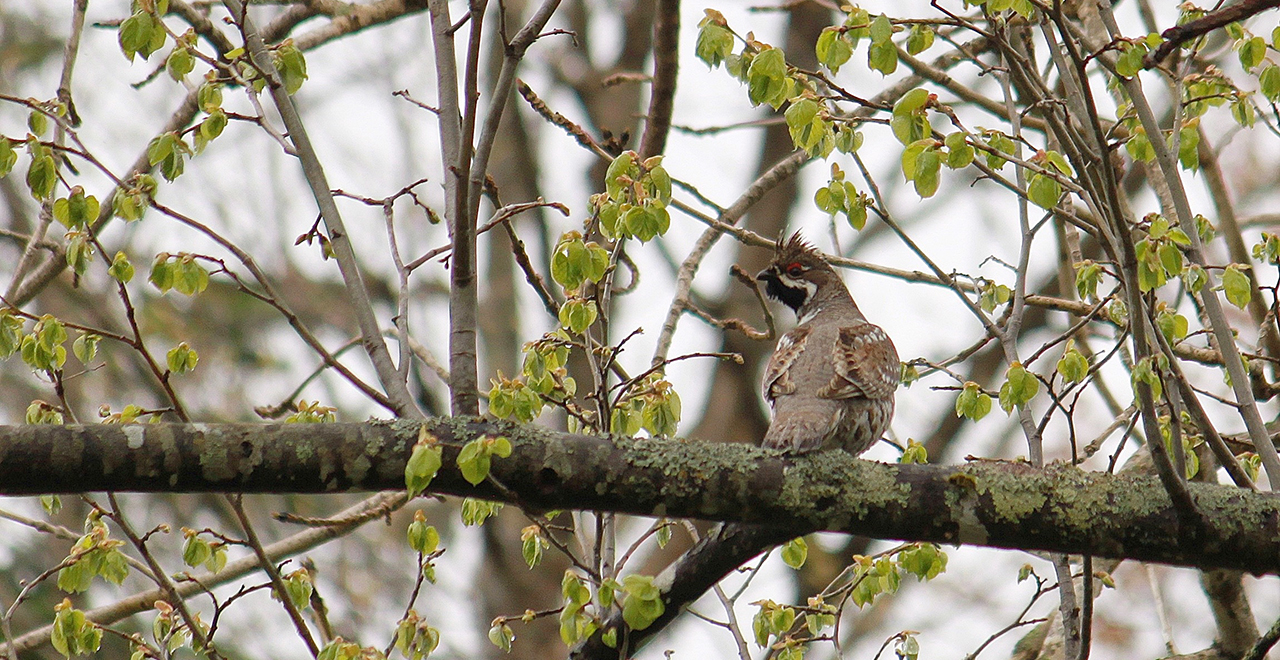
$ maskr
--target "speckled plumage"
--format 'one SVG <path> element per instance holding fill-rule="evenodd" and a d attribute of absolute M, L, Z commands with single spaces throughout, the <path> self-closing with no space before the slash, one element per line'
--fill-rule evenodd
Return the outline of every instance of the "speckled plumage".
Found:
<path fill-rule="evenodd" d="M 781 338 L 764 372 L 763 393 L 773 412 L 773 418 L 762 445 L 797 453 L 840 447 L 857 456 L 879 440 L 887 429 L 893 413 L 895 391 L 899 381 L 900 365 L 895 346 L 884 331 L 864 318 L 838 274 L 813 247 L 796 234 L 777 244 L 774 260 L 756 278 L 765 284 L 766 293 L 794 309 L 800 324 Z"/>

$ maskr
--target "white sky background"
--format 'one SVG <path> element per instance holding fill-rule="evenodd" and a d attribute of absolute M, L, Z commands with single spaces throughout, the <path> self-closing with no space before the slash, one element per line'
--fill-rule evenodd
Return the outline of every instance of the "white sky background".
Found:
<path fill-rule="evenodd" d="M 332 187 L 379 199 L 424 176 L 432 180 L 418 190 L 437 211 L 443 205 L 435 119 L 390 93 L 405 88 L 419 101 L 435 104 L 434 76 L 425 14 L 323 46 L 306 55 L 311 78 L 296 97 Z M 218 229 L 274 271 L 288 266 L 338 281 L 334 263 L 319 260 L 316 248 L 292 244 L 315 220 L 315 207 L 295 161 L 253 125 L 235 122 L 204 153 L 188 161 L 187 174 L 172 184 L 162 182 L 159 200 Z M 845 657 L 870 658 L 884 638 L 902 629 L 919 630 L 923 658 L 962 658 L 1023 608 L 1031 586 L 1013 584 L 1019 567 L 1029 561 L 1043 577 L 1053 575 L 1049 563 L 1022 553 L 952 548 L 949 572 L 925 587 L 905 586 L 901 594 L 846 622 L 874 619 L 879 628 Z M 973 170 L 945 174 L 938 198 L 921 201 L 902 179 L 896 163 L 901 150 L 884 126 L 870 126 L 862 153 L 876 175 L 892 211 L 940 267 L 1013 284 L 1012 273 L 987 257 L 1017 263 L 1017 206 L 985 181 L 971 188 Z M 168 50 L 130 65 L 119 51 L 114 31 L 87 27 L 75 73 L 74 97 L 85 122 L 79 137 L 116 172 L 126 169 L 176 105 L 182 90 L 166 75 L 137 91 L 128 86 L 144 78 Z M 903 358 L 945 359 L 981 336 L 981 327 L 949 291 L 852 271 L 845 277 L 865 314 L 892 335 Z M 736 80 L 693 59 L 694 40 L 704 4 L 723 11 L 735 29 L 769 43 L 782 43 L 777 14 L 747 12 L 748 2 L 685 3 L 682 23 L 681 72 L 673 123 L 696 127 L 731 124 L 761 117 Z M 672 131 L 665 162 L 669 172 L 725 207 L 751 180 L 761 134 L 737 129 L 702 138 Z M 1130 561 L 1116 575 L 1121 588 L 1098 599 L 1094 658 L 1156 657 L 1164 651 L 1145 571 Z M 641 291 L 618 301 L 618 333 L 643 326 L 645 334 L 630 341 L 621 361 L 632 373 L 647 367 L 673 288 L 673 276 L 655 245 L 628 249 L 644 273 Z M 574 212 L 569 219 L 550 213 L 551 237 L 582 225 L 590 192 L 581 174 L 593 159 L 561 132 L 535 121 L 545 168 L 540 183 L 546 200 L 566 203 Z M 160 250 L 221 254 L 210 242 L 152 211 L 143 222 L 127 226 L 115 220 L 103 236 L 109 251 L 127 245 L 139 274 L 132 287 L 143 287 L 151 255 Z M 484 644 L 483 627 L 467 633 L 458 628 L 468 600 L 467 581 L 451 579 L 475 569 L 465 558 L 466 531 L 441 564 L 442 584 L 430 590 L 446 646 L 465 656 Z M 1158 567 L 1180 651 L 1203 649 L 1213 637 L 1212 619 L 1191 571 Z M 899 391 L 895 438 L 924 437 L 955 395 L 928 387 L 953 384 L 936 376 Z M 257 404 L 278 402 L 317 361 L 286 328 L 271 349 L 283 362 L 273 376 L 246 385 Z M 571 45 L 566 37 L 551 37 L 533 46 L 521 75 L 556 110 L 592 129 L 571 96 L 553 90 L 548 67 Z M 339 201 L 357 251 L 368 269 L 388 274 L 387 241 L 380 209 Z M 677 657 L 732 655 L 733 645 L 725 633 L 688 618 L 640 657 L 659 658 L 670 647 Z M 967 455 L 1025 455 L 1021 434 L 999 410 L 973 425 L 948 461 Z M 1223 163 L 1230 181 L 1274 175 L 1277 137 L 1260 128 L 1247 134 L 1252 145 L 1233 144 Z M 860 244 L 853 229 L 840 226 L 840 244 L 857 258 L 898 268 L 927 270 L 901 242 L 887 232 Z M 809 202 L 828 176 L 826 164 L 807 166 L 793 223 L 824 250 L 833 250 L 826 217 Z M 682 429 L 692 428 L 706 404 L 707 360 L 674 363 L 667 372 L 685 402 Z M 403 201 L 396 206 L 401 252 L 408 259 L 448 241 L 443 227 L 426 225 L 421 213 Z M 412 309 L 413 334 L 441 358 L 447 355 L 447 307 L 436 301 Z M 386 413 L 330 380 L 305 391 L 304 397 L 340 404 L 353 420 Z M 710 296 L 726 287 L 730 252 L 727 238 L 704 261 L 694 287 Z M 60 63 L 55 60 L 36 75 L 5 82 L 6 93 L 43 99 L 54 95 Z M 681 321 L 672 353 L 717 350 L 716 334 L 690 316 Z M 886 84 L 879 74 L 864 70 L 865 44 L 837 77 L 848 90 L 878 90 Z M 15 1 L 11 8 L 54 26 L 67 26 L 71 2 Z M 681 260 L 705 227 L 676 211 L 667 239 L 671 253 Z M 1280 611 L 1274 580 L 1253 584 L 1253 606 L 1264 630 Z M 787 600 L 781 564 L 770 566 L 741 603 L 763 598 Z M 531 291 L 520 289 L 526 340 L 552 327 Z M 1082 443 L 1111 421 L 1095 398 L 1077 421 Z M 0 104 L 0 132 L 17 137 L 25 132 L 25 111 Z M 89 21 L 123 18 L 129 5 L 124 0 L 90 4 Z M 1241 218 L 1277 207 L 1273 194 L 1238 200 Z M 1033 263 L 1053 263 L 1053 233 L 1045 229 L 1036 240 Z M 1220 149 L 1231 126 L 1223 109 L 1206 120 Z M 994 79 L 978 80 L 972 66 L 952 74 L 998 98 Z M 620 26 L 602 19 L 592 41 L 603 52 Z M 81 184 L 102 199 L 105 179 L 83 166 Z M 227 109 L 252 113 L 242 91 L 224 91 Z M 306 651 L 287 636 L 271 655 L 302 658 Z M 1019 634 L 1014 632 L 987 650 L 985 657 L 1006 657 Z M 1197 211 L 1212 210 L 1196 177 L 1187 177 Z M 1111 369 L 1106 379 L 1123 401 L 1128 395 L 1127 376 Z M 920 1 L 891 7 L 895 13 L 925 15 L 928 3 Z M 993 117 L 962 112 L 968 126 L 999 126 Z M 362 356 L 345 360 L 371 382 L 377 382 Z M 445 282 L 444 269 L 429 265 L 415 277 Z M 1049 441 L 1048 458 L 1069 457 L 1067 443 Z M 896 453 L 882 444 L 867 457 L 895 461 Z M 1265 14 L 1253 31 L 1269 36 L 1275 18 Z M 862 190 L 851 158 L 835 159 Z M 699 611 L 721 618 L 717 602 L 703 599 Z M 1201 383 L 1216 388 L 1218 373 L 1200 369 Z M 1058 602 L 1049 594 L 1032 613 L 1042 615 Z M 279 608 L 243 609 L 244 622 Z M 743 604 L 737 615 L 747 628 L 755 609 Z M 1119 5 L 1121 22 L 1133 19 L 1131 1 Z M 1046 372 L 1058 355 L 1051 352 L 1034 366 Z M 1064 438 L 1065 425 L 1054 423 L 1045 437 Z M 1245 337 L 1252 337 L 1242 313 L 1234 315 Z M 1240 429 L 1239 421 L 1223 417 L 1228 432 Z M 1155 79 L 1146 79 L 1150 95 L 1159 98 Z M 1148 196 L 1138 216 L 1157 208 Z M 521 102 L 507 111 L 531 115 Z M 1033 406 L 1039 415 L 1046 407 L 1043 395 Z M 347 338 L 324 336 L 331 348 Z M 385 325 L 395 310 L 378 310 Z M 1105 469 L 1105 455 L 1088 465 Z M 0 263 L 6 283 L 12 266 Z M 926 56 L 943 51 L 941 40 Z M 12 359 L 3 368 L 22 368 Z"/>

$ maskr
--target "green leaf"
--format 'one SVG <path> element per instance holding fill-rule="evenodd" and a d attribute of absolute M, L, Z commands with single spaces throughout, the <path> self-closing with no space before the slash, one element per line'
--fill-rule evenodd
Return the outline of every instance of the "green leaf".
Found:
<path fill-rule="evenodd" d="M 191 296 L 199 294 L 207 288 L 209 281 L 209 273 L 190 255 L 185 255 L 176 262 L 174 275 L 173 288 L 181 294 Z"/>
<path fill-rule="evenodd" d="M 896 138 L 905 145 L 909 145 L 928 136 L 930 132 L 930 127 L 926 110 L 931 97 L 928 91 L 922 88 L 916 88 L 905 94 L 894 106 L 890 121 L 890 125 Z"/>
<path fill-rule="evenodd" d="M 871 21 L 869 28 L 869 35 L 872 41 L 878 43 L 888 42 L 892 38 L 893 32 L 893 27 L 889 18 L 885 15 L 881 14 Z"/>
<path fill-rule="evenodd" d="M 582 334 L 598 319 L 598 307 L 594 300 L 571 299 L 562 305 L 559 311 L 559 318 L 561 326 L 578 335 Z"/>
<path fill-rule="evenodd" d="M 82 332 L 78 338 L 73 343 L 73 352 L 81 363 L 87 364 L 93 360 L 96 355 L 98 345 L 102 337 L 93 333 Z"/>
<path fill-rule="evenodd" d="M 568 604 L 580 607 L 589 602 L 591 596 L 590 592 L 579 577 L 570 570 L 566 570 L 562 582 L 561 587 L 562 595 Z"/>
<path fill-rule="evenodd" d="M 173 287 L 176 274 L 176 264 L 170 260 L 171 255 L 167 253 L 159 253 L 153 261 L 151 272 L 148 279 L 154 286 L 162 292 L 166 292 Z"/>
<path fill-rule="evenodd" d="M 834 73 L 838 72 L 839 68 L 850 59 L 853 51 L 853 46 L 838 27 L 826 27 L 821 33 L 815 45 L 815 53 L 818 61 Z"/>
<path fill-rule="evenodd" d="M 1090 259 L 1076 264 L 1076 289 L 1081 300 L 1097 300 L 1097 287 L 1100 282 L 1103 271 L 1101 266 Z"/>
<path fill-rule="evenodd" d="M 629 627 L 635 630 L 642 630 L 647 628 L 663 614 L 665 607 L 661 592 L 653 582 L 653 576 L 647 576 L 632 574 L 624 578 L 623 585 L 626 592 L 626 596 L 623 602 L 623 617 Z"/>
<path fill-rule="evenodd" d="M 138 10 L 120 24 L 118 35 L 118 41 L 124 54 L 132 63 L 135 54 L 139 54 L 145 59 L 153 52 L 164 44 L 165 32 L 156 19 L 149 12 Z M 157 37 L 160 43 L 156 45 Z"/>
<path fill-rule="evenodd" d="M 26 177 L 26 181 L 32 196 L 39 200 L 46 200 L 53 194 L 57 181 L 57 165 L 55 159 L 50 155 L 42 153 L 33 156 Z"/>
<path fill-rule="evenodd" d="M 1162 382 L 1153 365 L 1153 357 L 1148 357 L 1142 359 L 1135 364 L 1131 373 L 1131 382 L 1136 393 L 1139 384 L 1144 383 L 1150 388 L 1153 398 L 1159 400 L 1162 395 Z"/>
<path fill-rule="evenodd" d="M 32 109 L 28 116 L 28 126 L 32 134 L 39 136 L 43 136 L 48 130 L 49 117 L 39 109 Z"/>
<path fill-rule="evenodd" d="M 912 55 L 917 55 L 932 46 L 935 37 L 935 33 L 932 27 L 922 24 L 912 25 L 906 45 L 906 50 Z"/>
<path fill-rule="evenodd" d="M 948 557 L 937 545 L 930 543 L 920 543 L 906 549 L 901 552 L 898 557 L 899 563 L 903 570 L 917 577 L 919 581 L 931 580 L 945 571 Z"/>
<path fill-rule="evenodd" d="M 22 320 L 13 316 L 11 312 L 7 310 L 0 310 L 0 359 L 7 358 L 20 348 L 22 341 L 22 330 L 24 324 Z"/>
<path fill-rule="evenodd" d="M 1071 383 L 1081 382 L 1087 376 L 1089 368 L 1088 361 L 1081 352 L 1074 347 L 1074 340 L 1069 340 L 1065 352 L 1056 365 L 1057 372 L 1061 375 L 1066 382 Z"/>
<path fill-rule="evenodd" d="M 1136 160 L 1151 163 L 1155 157 L 1155 152 L 1148 137 L 1145 132 L 1140 129 L 1133 133 L 1125 143 L 1126 151 Z"/>
<path fill-rule="evenodd" d="M 1011 413 L 1014 407 L 1023 407 L 1038 393 L 1039 381 L 1019 363 L 1014 362 L 1006 372 L 1006 380 L 1002 385 L 999 393 L 1000 405 L 1007 413 Z"/>
<path fill-rule="evenodd" d="M 794 100 L 784 115 L 793 142 L 797 148 L 810 152 L 821 142 L 825 132 L 830 130 L 826 122 L 822 120 L 819 113 L 820 105 L 814 100 L 807 98 Z"/>
<path fill-rule="evenodd" d="M 1013 141 L 1010 137 L 999 131 L 985 131 L 985 136 L 987 144 L 990 148 L 1002 154 L 1007 154 L 1012 155 L 1015 150 L 1015 145 Z M 998 170 L 1003 168 L 1007 161 L 1006 159 L 996 153 L 986 152 L 986 158 L 988 167 Z"/>
<path fill-rule="evenodd" d="M 938 148 L 931 145 L 920 153 L 915 162 L 915 173 L 912 179 L 916 192 L 923 198 L 928 198 L 935 194 L 938 188 L 941 159 Z"/>
<path fill-rule="evenodd" d="M 1258 35 L 1239 42 L 1238 51 L 1239 61 L 1246 72 L 1250 71 L 1262 62 L 1266 54 L 1266 44 L 1264 39 Z"/>
<path fill-rule="evenodd" d="M 833 182 L 826 187 L 820 188 L 815 192 L 814 201 L 819 210 L 821 210 L 833 216 L 844 208 L 844 193 L 843 186 L 837 182 Z"/>
<path fill-rule="evenodd" d="M 1229 302 L 1242 310 L 1247 306 L 1251 298 L 1251 286 L 1249 278 L 1242 270 L 1242 264 L 1232 264 L 1224 270 L 1222 278 L 1222 287 Z"/>
<path fill-rule="evenodd" d="M 974 382 L 966 382 L 957 398 L 955 405 L 955 410 L 957 417 L 964 417 L 974 421 L 978 421 L 987 415 L 992 407 L 991 397 L 982 391 L 980 386 Z"/>
<path fill-rule="evenodd" d="M 99 650 L 103 631 L 86 618 L 83 612 L 73 609 L 69 599 L 65 599 L 55 607 L 55 618 L 51 631 L 50 641 L 57 651 L 67 657 L 96 654 Z"/>
<path fill-rule="evenodd" d="M 928 464 L 928 451 L 921 443 L 909 438 L 907 445 L 902 455 L 899 459 L 900 464 Z M 990 400 L 988 396 L 988 410 Z"/>
<path fill-rule="evenodd" d="M 79 593 L 87 590 L 92 584 L 93 573 L 89 568 L 88 563 L 82 560 L 60 570 L 57 579 L 57 585 L 59 589 L 68 593 Z"/>
<path fill-rule="evenodd" d="M 670 437 L 675 435 L 680 417 L 680 405 L 679 398 L 672 394 L 672 396 L 646 405 L 642 408 L 641 421 L 642 427 L 655 437 Z"/>
<path fill-rule="evenodd" d="M 297 92 L 308 77 L 304 55 L 294 44 L 292 39 L 285 39 L 273 54 L 274 62 L 277 69 L 283 80 L 287 93 L 291 96 Z"/>
<path fill-rule="evenodd" d="M 994 312 L 995 308 L 1006 303 L 1011 299 L 1012 291 L 1008 286 L 996 284 L 988 280 L 982 287 L 979 299 L 979 306 L 988 313 Z"/>
<path fill-rule="evenodd" d="M 94 250 L 93 246 L 88 239 L 88 234 L 82 231 L 68 232 L 65 259 L 70 269 L 78 275 L 84 275 L 91 261 Z"/>
<path fill-rule="evenodd" d="M 974 148 L 967 142 L 967 137 L 964 133 L 957 131 L 946 136 L 944 142 L 948 151 L 945 163 L 950 169 L 958 169 L 966 167 L 973 161 L 975 153 Z"/>
<path fill-rule="evenodd" d="M 0 179 L 7 175 L 12 169 L 17 160 L 17 152 L 13 147 L 13 143 L 7 138 L 0 136 Z"/>
<path fill-rule="evenodd" d="M 1200 138 L 1198 129 L 1199 119 L 1193 119 L 1181 128 L 1179 132 L 1178 157 L 1182 168 L 1189 170 L 1197 170 L 1199 166 L 1199 153 L 1198 149 Z"/>
<path fill-rule="evenodd" d="M 196 533 L 192 532 L 185 539 L 182 552 L 183 562 L 188 566 L 193 567 L 197 567 L 203 564 L 211 558 L 213 554 L 213 550 L 210 544 Z"/>
<path fill-rule="evenodd" d="M 1184 284 L 1189 292 L 1198 292 L 1208 283 L 1208 278 L 1206 273 L 1203 268 L 1196 264 L 1192 264 L 1183 274 L 1183 278 Z"/>
<path fill-rule="evenodd" d="M 101 206 L 93 195 L 85 196 L 82 186 L 73 186 L 68 197 L 56 200 L 53 207 L 53 213 L 56 219 L 69 229 L 81 229 L 88 226 L 90 222 L 96 220 Z"/>
<path fill-rule="evenodd" d="M 660 522 L 655 534 L 657 542 L 660 548 L 665 548 L 672 538 L 672 529 L 674 525 L 664 519 L 664 520 Z"/>
<path fill-rule="evenodd" d="M 1238 94 L 1233 97 L 1230 107 L 1233 118 L 1240 126 L 1247 128 L 1252 127 L 1256 119 L 1253 105 L 1249 103 L 1247 94 Z"/>
<path fill-rule="evenodd" d="M 901 159 L 902 172 L 905 180 L 910 181 L 914 179 L 917 171 L 917 162 L 921 154 L 933 145 L 932 139 L 923 139 L 912 143 L 904 150 Z"/>
<path fill-rule="evenodd" d="M 627 150 L 615 157 L 607 169 L 605 178 L 606 190 L 609 197 L 614 200 L 620 200 L 623 191 L 639 176 L 639 170 L 636 164 L 637 154 L 633 151 Z"/>
<path fill-rule="evenodd" d="M 415 513 L 415 521 L 408 526 L 407 537 L 411 548 L 419 554 L 428 555 L 436 551 L 439 545 L 440 535 L 434 526 L 426 524 L 425 516 L 420 521 Z"/>
<path fill-rule="evenodd" d="M 442 457 L 443 450 L 434 436 L 423 426 L 419 432 L 419 438 L 405 467 L 405 473 L 406 487 L 410 498 L 416 497 L 423 492 L 434 478 L 443 464 Z"/>
<path fill-rule="evenodd" d="M 1280 68 L 1273 64 L 1268 64 L 1259 75 L 1260 91 L 1268 101 L 1275 103 L 1280 100 Z M 3 171 L 3 167 L 0 167 L 0 171 Z"/>
<path fill-rule="evenodd" d="M 465 526 L 471 526 L 482 524 L 489 517 L 494 515 L 504 507 L 501 503 L 485 501 L 472 498 L 465 498 L 462 505 L 461 517 Z"/>
<path fill-rule="evenodd" d="M 1028 184 L 1028 198 L 1036 205 L 1047 210 L 1056 207 L 1061 196 L 1062 187 L 1054 178 L 1038 173 L 1031 173 Z"/>
<path fill-rule="evenodd" d="M 549 547 L 548 542 L 542 538 L 541 527 L 535 524 L 528 526 L 523 529 L 521 534 L 522 544 L 522 556 L 526 563 L 531 569 L 540 564 L 545 548 Z"/>
<path fill-rule="evenodd" d="M 616 594 L 621 591 L 621 584 L 617 582 L 614 578 L 604 578 L 601 582 L 597 592 L 597 602 L 601 608 L 611 608 L 615 600 Z"/>
<path fill-rule="evenodd" d="M 198 353 L 185 342 L 180 342 L 177 346 L 167 352 L 166 357 L 167 364 L 169 371 L 175 374 L 182 374 L 194 370 L 198 363 Z"/>
<path fill-rule="evenodd" d="M 1123 42 L 1119 54 L 1116 59 L 1115 68 L 1117 74 L 1124 77 L 1129 78 L 1134 76 L 1143 69 L 1143 60 L 1148 50 L 1144 43 Z"/>
<path fill-rule="evenodd" d="M 209 115 L 200 125 L 196 141 L 197 151 L 201 151 L 207 143 L 219 137 L 225 128 L 228 122 L 225 112 L 220 108 L 213 108 Z"/>
<path fill-rule="evenodd" d="M 511 628 L 505 623 L 500 623 L 492 626 L 488 633 L 488 638 L 490 642 L 500 649 L 507 653 L 512 652 L 512 644 L 515 638 L 515 635 Z"/>
<path fill-rule="evenodd" d="M 887 76 L 895 72 L 898 64 L 898 53 L 896 45 L 890 40 L 874 42 L 868 48 L 868 64 L 871 69 L 878 71 Z"/>
<path fill-rule="evenodd" d="M 1073 172 L 1066 158 L 1060 153 L 1056 151 L 1050 150 L 1043 153 L 1048 164 L 1059 173 L 1068 177 L 1072 176 Z"/>
<path fill-rule="evenodd" d="M 484 438 L 480 437 L 467 443 L 459 453 L 457 461 L 458 466 L 464 478 L 473 485 L 477 485 L 487 477 L 491 467 L 490 454 L 484 447 Z"/>
<path fill-rule="evenodd" d="M 200 109 L 206 113 L 210 113 L 215 109 L 220 109 L 222 102 L 222 85 L 211 80 L 207 80 L 197 89 L 197 102 Z"/>
<path fill-rule="evenodd" d="M 753 105 L 767 104 L 775 108 L 779 107 L 786 98 L 786 65 L 784 53 L 778 48 L 768 47 L 753 58 L 747 72 L 748 96 Z"/>
<path fill-rule="evenodd" d="M 194 68 L 195 59 L 191 51 L 186 46 L 180 45 L 174 48 L 166 60 L 166 71 L 174 81 L 182 81 Z"/>
<path fill-rule="evenodd" d="M 781 556 L 784 562 L 790 567 L 797 570 L 801 568 L 805 564 L 807 557 L 807 544 L 802 537 L 797 537 L 783 545 L 781 549 Z"/>
<path fill-rule="evenodd" d="M 1164 336 L 1168 339 L 1171 344 L 1179 342 L 1186 337 L 1189 331 L 1189 324 L 1187 318 L 1168 309 L 1165 309 L 1158 313 L 1155 320 L 1155 324 Z"/>
<path fill-rule="evenodd" d="M 1162 265 L 1169 277 L 1177 277 L 1181 275 L 1182 271 L 1183 257 L 1181 251 L 1175 243 L 1171 241 L 1162 241 L 1157 251 Z"/>
<path fill-rule="evenodd" d="M 897 116 L 910 114 L 925 107 L 929 100 L 930 95 L 928 91 L 922 88 L 915 88 L 904 94 L 895 104 L 892 111 L 892 115 Z"/>
<path fill-rule="evenodd" d="M 835 132 L 835 148 L 842 153 L 848 154 L 856 152 L 860 147 L 864 140 L 864 135 L 860 132 L 847 125 L 843 125 Z"/>
<path fill-rule="evenodd" d="M 860 231 L 865 227 L 867 216 L 867 209 L 869 202 L 869 198 L 863 193 L 852 194 L 849 190 L 846 190 L 845 197 L 846 201 L 844 211 L 848 223 L 855 229 Z M 846 182 L 844 187 L 851 189 L 853 185 Z"/>
<path fill-rule="evenodd" d="M 709 67 L 714 68 L 720 65 L 732 52 L 734 42 L 732 33 L 727 27 L 722 15 L 714 10 L 705 10 L 706 17 L 699 23 L 699 30 L 695 50 L 697 57 L 706 63 Z"/>
<path fill-rule="evenodd" d="M 189 148 L 177 133 L 169 132 L 156 137 L 149 143 L 147 151 L 148 159 L 151 164 L 159 166 L 162 174 L 167 181 L 172 181 L 182 174 L 184 167 L 184 154 L 190 152 Z"/>

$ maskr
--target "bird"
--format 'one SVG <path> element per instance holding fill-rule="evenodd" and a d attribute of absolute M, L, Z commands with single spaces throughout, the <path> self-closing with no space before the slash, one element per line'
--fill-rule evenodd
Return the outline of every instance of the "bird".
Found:
<path fill-rule="evenodd" d="M 756 276 L 768 296 L 794 310 L 799 324 L 781 337 L 766 367 L 762 387 L 773 416 L 761 446 L 798 454 L 839 448 L 857 457 L 881 439 L 893 417 L 895 392 L 900 380 L 901 367 L 896 349 L 886 331 L 866 320 L 838 273 L 798 231 L 787 238 L 779 237 L 771 263 Z"/>

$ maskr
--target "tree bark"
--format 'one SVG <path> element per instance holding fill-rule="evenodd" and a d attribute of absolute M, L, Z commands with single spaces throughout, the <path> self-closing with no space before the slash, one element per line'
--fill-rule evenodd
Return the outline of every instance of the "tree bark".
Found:
<path fill-rule="evenodd" d="M 1039 469 L 1017 462 L 975 462 L 957 466 L 887 465 L 856 459 L 838 451 L 795 457 L 744 445 L 583 436 L 482 419 L 436 418 L 423 423 L 443 448 L 443 466 L 427 491 L 511 502 L 530 510 L 577 509 L 770 525 L 794 536 L 821 530 L 895 539 L 1070 553 L 1263 573 L 1280 572 L 1280 496 L 1218 485 L 1188 484 L 1192 499 L 1205 518 L 1204 536 L 1194 546 L 1184 541 L 1167 495 L 1156 478 L 1088 472 L 1061 464 Z M 420 430 L 417 422 L 374 421 L 365 423 L 303 424 L 175 424 L 0 427 L 0 495 L 84 491 L 313 493 L 401 489 L 405 464 Z M 509 458 L 494 458 L 489 478 L 476 487 L 466 482 L 455 463 L 465 443 L 484 436 L 508 437 L 514 450 Z"/>

